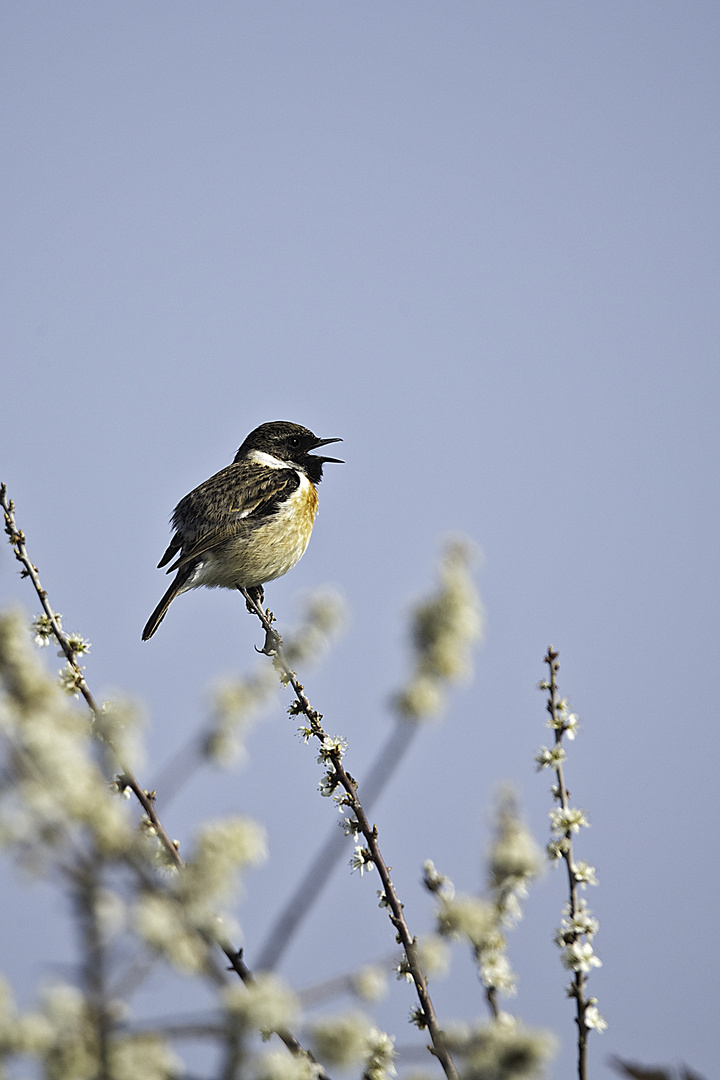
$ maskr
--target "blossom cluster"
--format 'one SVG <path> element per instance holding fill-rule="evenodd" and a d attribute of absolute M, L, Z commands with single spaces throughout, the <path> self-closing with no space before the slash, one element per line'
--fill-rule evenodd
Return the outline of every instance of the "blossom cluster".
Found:
<path fill-rule="evenodd" d="M 441 713 L 444 707 L 447 687 L 469 677 L 472 669 L 471 657 L 473 648 L 484 637 L 484 616 L 481 601 L 470 572 L 473 552 L 467 543 L 458 541 L 448 544 L 440 566 L 440 584 L 436 594 L 416 606 L 412 620 L 412 637 L 414 649 L 414 671 L 406 687 L 395 696 L 394 705 L 398 713 L 407 720 L 419 721 Z"/>
<path fill-rule="evenodd" d="M 394 1063 L 395 1055 L 393 1038 L 380 1030 L 361 1013 L 351 1013 L 340 1016 L 325 1018 L 312 1025 L 313 1048 L 317 1057 L 333 1067 L 346 1069 L 362 1065 L 362 1076 L 368 1080 L 388 1080 L 396 1074 Z"/>
<path fill-rule="evenodd" d="M 128 789 L 122 778 L 108 782 L 119 756 L 138 752 L 138 732 L 134 710 L 126 703 L 106 703 L 93 714 L 71 702 L 32 650 L 23 619 L 17 614 L 0 615 L 0 748 L 6 750 L 0 804 L 0 844 L 24 866 L 51 879 L 61 879 L 71 891 L 94 966 L 99 953 L 162 957 L 180 972 L 204 975 L 215 986 L 218 978 L 217 944 L 227 940 L 231 919 L 221 909 L 235 899 L 238 873 L 262 860 L 267 852 L 264 832 L 250 819 L 235 817 L 205 824 L 180 871 L 157 854 L 162 851 L 156 826 L 145 815 L 135 828 L 129 805 L 117 796 Z M 47 993 L 37 1010 L 20 1014 L 6 988 L 0 985 L 0 1072 L 6 1058 L 21 1055 L 43 1062 L 44 1074 L 64 1080 L 83 1075 L 110 1075 L 116 1080 L 142 1075 L 160 1080 L 178 1074 L 180 1064 L 161 1037 L 152 1031 L 129 1032 L 125 1005 L 110 993 L 89 984 L 83 988 L 59 985 Z"/>
<path fill-rule="evenodd" d="M 449 1028 L 446 1035 L 449 1048 L 462 1063 L 461 1074 L 464 1080 L 486 1080 L 490 1077 L 500 1080 L 530 1080 L 543 1072 L 544 1068 L 556 1049 L 555 1039 L 548 1032 L 525 1027 L 521 1022 L 506 1013 L 500 1013 L 490 1024 L 456 1025 Z"/>
<path fill-rule="evenodd" d="M 110 795 L 106 778 L 94 757 L 92 726 L 87 716 L 76 711 L 30 649 L 22 618 L 14 614 L 0 615 L 0 678 L 4 692 L 0 705 L 0 724 L 12 765 L 2 790 L 2 821 L 0 843 L 11 847 L 23 861 L 38 870 L 44 863 L 55 863 L 65 847 L 76 842 L 79 829 L 86 832 L 99 852 L 109 857 L 123 854 L 134 844 L 131 824 L 119 801 Z"/>
<path fill-rule="evenodd" d="M 431 861 L 425 863 L 423 880 L 427 889 L 437 896 L 436 920 L 440 937 L 467 940 L 473 948 L 479 976 L 495 1010 L 494 994 L 513 995 L 516 990 L 516 980 L 506 953 L 507 944 L 504 930 L 514 925 L 521 918 L 521 901 L 526 897 L 529 882 L 540 873 L 542 863 L 540 851 L 517 813 L 513 797 L 506 791 L 501 798 L 497 813 L 495 836 L 489 854 L 489 894 L 486 898 L 457 894 L 450 879 L 439 873 Z"/>

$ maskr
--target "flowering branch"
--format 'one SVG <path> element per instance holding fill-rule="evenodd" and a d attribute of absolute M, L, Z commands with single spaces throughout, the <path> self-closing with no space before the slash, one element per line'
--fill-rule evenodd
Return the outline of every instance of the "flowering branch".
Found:
<path fill-rule="evenodd" d="M 363 803 L 367 815 L 395 774 L 423 724 L 444 710 L 450 686 L 467 678 L 472 670 L 471 651 L 484 637 L 484 618 L 482 604 L 471 574 L 475 553 L 470 544 L 454 539 L 446 545 L 439 567 L 440 582 L 434 593 L 417 604 L 411 618 L 414 668 L 406 686 L 392 698 L 395 724 L 363 779 Z M 275 967 L 301 922 L 313 906 L 345 848 L 344 837 L 333 829 L 271 927 L 259 955 L 257 967 L 266 971 Z"/>
<path fill-rule="evenodd" d="M 24 533 L 16 526 L 13 501 L 8 499 L 6 487 L 3 483 L 0 487 L 0 505 L 4 510 L 5 529 L 16 558 L 23 566 L 21 576 L 30 578 L 45 613 L 38 621 L 44 636 L 54 635 L 67 661 L 67 667 L 63 675 L 63 685 L 82 695 L 97 722 L 102 722 L 103 710 L 92 694 L 76 657 L 86 652 L 90 645 L 77 635 L 67 635 L 62 628 L 60 616 L 51 609 L 46 591 L 42 586 L 37 568 L 31 561 L 27 552 Z M 170 838 L 157 813 L 155 806 L 155 793 L 143 789 L 129 765 L 121 762 L 121 775 L 118 779 L 118 789 L 130 789 L 138 800 L 172 863 L 177 866 L 182 864 L 176 845 Z"/>
<path fill-rule="evenodd" d="M 485 897 L 456 893 L 451 879 L 438 871 L 429 859 L 423 866 L 423 884 L 438 902 L 435 914 L 439 943 L 448 939 L 464 940 L 470 944 L 491 1017 L 491 1023 L 476 1023 L 453 1031 L 451 1048 L 463 1061 L 463 1074 L 472 1077 L 527 1077 L 539 1075 L 554 1050 L 554 1040 L 546 1031 L 528 1028 L 517 1018 L 500 1006 L 499 995 L 510 996 L 516 993 L 515 977 L 507 956 L 506 930 L 514 926 L 521 917 L 521 902 L 527 894 L 528 883 L 540 872 L 541 854 L 519 816 L 510 789 L 502 792 L 497 811 L 496 834 L 489 853 L 489 895 Z"/>
<path fill-rule="evenodd" d="M 292 687 L 296 697 L 289 709 L 291 715 L 303 715 L 308 723 L 302 730 L 306 738 L 315 737 L 320 744 L 320 759 L 326 766 L 327 772 L 321 785 L 322 794 L 331 795 L 340 787 L 345 793 L 339 800 L 340 805 L 348 808 L 353 816 L 347 820 L 347 829 L 355 835 L 362 834 L 367 847 L 356 846 L 353 865 L 361 871 L 375 865 L 383 887 L 382 902 L 387 908 L 399 942 L 403 946 L 408 973 L 414 982 L 420 1005 L 416 1019 L 419 1026 L 428 1030 L 432 1043 L 432 1049 L 449 1080 L 456 1080 L 458 1074 L 438 1023 L 424 973 L 419 962 L 417 940 L 411 935 L 387 865 L 380 850 L 376 826 L 370 825 L 357 793 L 357 783 L 342 763 L 344 745 L 341 740 L 327 735 L 322 725 L 322 715 L 312 707 L 302 685 L 288 663 L 283 650 L 281 637 L 273 628 L 274 617 L 270 611 L 265 612 L 251 591 L 241 590 L 249 611 L 257 616 L 265 631 L 265 642 L 261 651 L 271 657 L 283 683 Z"/>
<path fill-rule="evenodd" d="M 567 755 L 562 745 L 563 737 L 574 739 L 578 726 L 578 716 L 569 712 L 567 700 L 559 697 L 557 684 L 558 654 L 550 646 L 544 659 L 549 668 L 549 679 L 540 683 L 540 689 L 547 692 L 548 725 L 555 731 L 555 742 L 552 748 L 542 747 L 536 758 L 538 769 L 549 767 L 555 771 L 556 783 L 551 790 L 560 808 L 550 811 L 552 839 L 548 846 L 548 856 L 553 863 L 562 858 L 565 863 L 568 877 L 569 899 L 565 907 L 565 913 L 555 939 L 562 953 L 562 964 L 574 973 L 567 990 L 568 996 L 575 999 L 578 1034 L 578 1080 L 587 1080 L 587 1035 L 592 1028 L 602 1032 L 608 1025 L 597 1009 L 597 999 L 586 997 L 587 978 L 591 968 L 601 966 L 601 962 L 594 952 L 592 940 L 599 926 L 579 891 L 589 884 L 597 884 L 594 868 L 585 862 L 575 860 L 572 837 L 580 828 L 589 826 L 585 811 L 571 807 L 569 793 L 565 783 L 563 764 Z"/>
<path fill-rule="evenodd" d="M 6 484 L 0 484 L 0 505 L 4 510 L 5 529 L 16 558 L 22 566 L 21 576 L 30 578 L 44 611 L 34 623 L 37 636 L 44 645 L 54 636 L 68 664 L 61 677 L 64 688 L 83 697 L 91 712 L 94 720 L 93 734 L 117 752 L 113 737 L 113 710 L 98 704 L 89 687 L 77 658 L 88 651 L 90 644 L 76 634 L 68 635 L 63 631 L 61 617 L 52 609 L 36 568 L 28 555 L 24 533 L 16 525 L 14 502 L 8 498 Z M 74 875 L 85 929 L 90 961 L 98 966 L 92 978 L 88 979 L 88 988 L 97 1014 L 102 1075 L 107 1075 L 109 1023 L 105 1002 L 105 981 L 99 970 L 100 947 L 95 910 L 96 881 L 85 866 L 85 875 Z M 156 792 L 143 789 L 127 762 L 121 760 L 116 785 L 118 791 L 131 790 L 144 810 L 146 831 L 156 836 L 171 865 L 188 873 L 188 867 L 180 856 L 177 843 L 170 838 L 155 808 Z M 217 943 L 229 961 L 230 967 L 249 989 L 257 985 L 253 974 L 244 962 L 242 953 L 225 939 L 201 934 L 207 946 Z M 279 1024 L 275 1032 L 291 1053 L 312 1062 L 319 1080 L 327 1080 L 327 1074 L 319 1067 L 291 1032 Z M 152 882 L 147 881 L 148 888 L 152 888 Z"/>
<path fill-rule="evenodd" d="M 284 905 L 279 915 L 270 929 L 257 960 L 257 968 L 271 971 L 276 966 L 302 921 L 307 916 L 345 849 L 345 837 L 333 826 L 324 843 L 308 866 L 299 883 Z M 398 768 L 419 729 L 417 725 L 398 721 L 371 766 L 363 783 L 364 801 L 366 813 L 370 811 L 392 775 Z"/>

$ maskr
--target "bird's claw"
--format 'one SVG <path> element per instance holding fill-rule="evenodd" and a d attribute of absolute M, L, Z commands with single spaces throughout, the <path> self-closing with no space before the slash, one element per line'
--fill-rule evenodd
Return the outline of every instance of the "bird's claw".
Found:
<path fill-rule="evenodd" d="M 264 644 L 262 648 L 255 650 L 261 653 L 270 656 L 276 656 L 282 647 L 282 639 L 279 633 L 269 627 L 266 631 Z"/>

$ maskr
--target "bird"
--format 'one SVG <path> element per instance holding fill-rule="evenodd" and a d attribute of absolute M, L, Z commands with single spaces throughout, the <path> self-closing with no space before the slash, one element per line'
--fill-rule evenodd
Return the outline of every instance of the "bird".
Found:
<path fill-rule="evenodd" d="M 263 603 L 263 585 L 287 573 L 300 560 L 308 545 L 318 507 L 317 485 L 321 482 L 324 463 L 343 463 L 340 459 L 315 455 L 311 451 L 343 439 L 317 437 L 311 430 L 296 423 L 277 421 L 262 424 L 247 435 L 231 463 L 194 489 L 179 502 L 172 516 L 173 537 L 157 568 L 171 564 L 165 573 L 176 572 L 175 578 L 144 627 L 142 641 L 152 638 L 176 596 L 201 586 L 247 590 L 258 603 Z"/>

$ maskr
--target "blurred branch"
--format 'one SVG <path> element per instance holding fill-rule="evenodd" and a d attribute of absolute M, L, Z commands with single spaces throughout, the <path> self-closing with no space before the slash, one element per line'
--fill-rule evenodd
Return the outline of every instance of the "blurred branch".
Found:
<path fill-rule="evenodd" d="M 99 867 L 102 863 L 102 856 L 97 852 L 73 873 L 75 899 L 81 928 L 85 958 L 83 977 L 91 1014 L 90 1018 L 96 1035 L 98 1063 L 98 1080 L 110 1080 L 112 1074 L 110 1054 L 110 1043 L 113 1026 L 107 982 L 107 954 L 98 915 Z"/>
<path fill-rule="evenodd" d="M 621 1075 L 627 1077 L 631 1080 L 704 1080 L 701 1076 L 684 1066 L 676 1072 L 669 1068 L 654 1066 L 642 1066 L 637 1063 L 627 1061 L 615 1056 L 609 1059 L 610 1066 Z"/>

